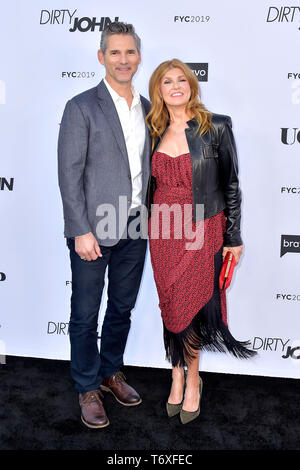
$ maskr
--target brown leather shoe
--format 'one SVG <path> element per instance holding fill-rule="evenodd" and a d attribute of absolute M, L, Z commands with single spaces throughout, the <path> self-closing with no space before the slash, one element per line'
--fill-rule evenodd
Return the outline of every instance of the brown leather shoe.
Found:
<path fill-rule="evenodd" d="M 92 428 L 101 428 L 105 427 L 109 425 L 109 421 L 105 412 L 101 398 L 103 398 L 103 396 L 99 390 L 95 390 L 79 394 L 79 403 L 81 407 L 81 420 L 87 427 Z"/>
<path fill-rule="evenodd" d="M 134 406 L 140 404 L 142 401 L 138 393 L 130 386 L 126 383 L 126 379 L 123 373 L 119 371 L 110 377 L 104 378 L 100 386 L 102 390 L 108 392 L 112 393 L 118 402 L 125 406 Z"/>

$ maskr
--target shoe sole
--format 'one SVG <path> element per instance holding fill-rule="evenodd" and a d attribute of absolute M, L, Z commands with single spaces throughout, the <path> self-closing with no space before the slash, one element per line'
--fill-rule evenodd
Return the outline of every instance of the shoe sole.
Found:
<path fill-rule="evenodd" d="M 88 423 L 84 420 L 83 416 L 81 414 L 81 420 L 84 424 L 86 426 L 91 429 L 98 429 L 107 427 L 110 424 L 109 421 L 103 425 L 92 425 Z"/>
<path fill-rule="evenodd" d="M 118 402 L 124 406 L 135 406 L 139 405 L 142 401 L 142 399 L 141 398 L 138 402 L 130 403 L 125 403 L 118 399 L 118 398 L 114 393 L 112 390 L 105 386 L 101 385 L 100 386 L 101 390 L 105 391 L 106 392 L 110 392 L 115 398 Z"/>

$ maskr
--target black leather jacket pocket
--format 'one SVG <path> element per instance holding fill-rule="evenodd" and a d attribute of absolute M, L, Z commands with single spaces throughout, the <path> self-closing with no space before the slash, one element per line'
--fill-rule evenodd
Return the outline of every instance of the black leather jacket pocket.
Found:
<path fill-rule="evenodd" d="M 213 144 L 211 144 L 209 145 L 203 146 L 203 154 L 204 158 L 218 158 L 218 146 Z"/>

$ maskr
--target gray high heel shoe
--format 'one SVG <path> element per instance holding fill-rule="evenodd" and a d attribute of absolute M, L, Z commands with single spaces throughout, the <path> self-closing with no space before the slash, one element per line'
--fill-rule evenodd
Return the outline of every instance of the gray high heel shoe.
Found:
<path fill-rule="evenodd" d="M 169 418 L 170 418 L 178 414 L 181 410 L 183 401 L 179 404 L 170 404 L 168 401 L 166 404 L 166 410 Z"/>
<path fill-rule="evenodd" d="M 186 424 L 192 421 L 197 418 L 200 414 L 200 405 L 202 393 L 203 386 L 203 382 L 201 377 L 200 376 L 199 393 L 200 391 L 199 405 L 197 410 L 193 412 L 190 412 L 185 410 L 181 408 L 180 413 L 180 419 L 182 424 Z"/>
<path fill-rule="evenodd" d="M 177 415 L 181 410 L 183 402 L 183 398 L 180 404 L 171 404 L 168 402 L 166 402 L 166 410 L 169 418 L 170 418 Z M 184 385 L 183 394 L 184 396 L 185 382 L 186 376 L 186 372 L 184 369 Z"/>

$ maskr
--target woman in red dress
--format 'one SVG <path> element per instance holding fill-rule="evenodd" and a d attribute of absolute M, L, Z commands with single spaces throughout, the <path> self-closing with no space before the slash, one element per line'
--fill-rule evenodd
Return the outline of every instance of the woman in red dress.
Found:
<path fill-rule="evenodd" d="M 170 417 L 180 413 L 181 422 L 186 423 L 196 418 L 200 412 L 200 402 L 203 384 L 199 372 L 199 349 L 229 351 L 238 357 L 247 358 L 255 353 L 247 348 L 248 344 L 237 341 L 230 333 L 227 323 L 225 291 L 219 289 L 219 277 L 223 259 L 227 251 L 232 251 L 237 264 L 243 249 L 240 233 L 240 212 L 241 198 L 239 186 L 236 150 L 230 117 L 210 113 L 200 101 L 198 80 L 189 68 L 177 58 L 159 65 L 150 78 L 149 91 L 152 106 L 146 120 L 152 136 L 153 147 L 151 184 L 149 190 L 149 208 L 151 212 L 149 227 L 150 253 L 164 327 L 164 340 L 167 358 L 172 362 L 172 385 L 166 408 Z M 183 373 L 186 365 L 188 374 Z"/>

